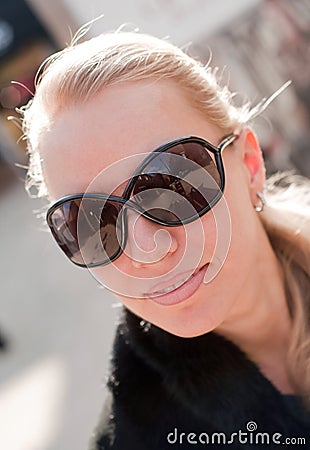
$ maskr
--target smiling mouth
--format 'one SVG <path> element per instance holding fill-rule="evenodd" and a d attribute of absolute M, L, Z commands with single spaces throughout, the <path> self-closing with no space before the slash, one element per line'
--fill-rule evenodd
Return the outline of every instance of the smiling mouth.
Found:
<path fill-rule="evenodd" d="M 162 289 L 159 289 L 155 291 L 149 292 L 144 294 L 144 297 L 147 298 L 151 299 L 158 300 L 161 298 L 160 297 L 164 298 L 168 296 L 178 290 L 182 290 L 182 287 L 188 285 L 186 284 L 191 284 L 192 279 L 196 278 L 196 277 L 200 272 L 204 271 L 208 268 L 209 264 L 210 263 L 208 263 L 201 267 L 196 269 L 191 275 L 187 274 L 187 276 L 181 279 L 181 280 Z"/>
<path fill-rule="evenodd" d="M 185 277 L 179 282 L 169 286 L 169 287 L 155 291 L 146 295 L 149 297 L 154 297 L 166 294 L 171 292 L 177 289 L 187 282 L 188 281 L 194 276 L 198 273 L 199 269 L 196 269 L 196 271 L 190 275 L 188 275 Z"/>

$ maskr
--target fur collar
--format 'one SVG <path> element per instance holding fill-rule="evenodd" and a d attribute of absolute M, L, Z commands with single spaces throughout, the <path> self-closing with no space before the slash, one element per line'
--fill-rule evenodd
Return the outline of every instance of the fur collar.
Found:
<path fill-rule="evenodd" d="M 186 339 L 177 337 L 143 321 L 125 308 L 123 318 L 118 328 L 114 345 L 111 373 L 108 384 L 111 395 L 96 432 L 93 448 L 97 450 L 109 449 L 122 450 L 159 450 L 178 448 L 185 450 L 193 448 L 193 444 L 172 445 L 167 442 L 167 434 L 177 429 L 179 433 L 206 433 L 223 432 L 228 435 L 239 430 L 246 432 L 248 422 L 257 423 L 257 432 L 266 433 L 280 433 L 284 437 L 307 437 L 310 430 L 310 422 L 305 421 L 288 408 L 287 400 L 262 374 L 254 363 L 237 347 L 231 342 L 213 332 L 194 338 Z M 236 443 L 232 448 L 250 448 L 243 444 L 239 447 Z M 256 445 L 256 448 L 272 448 L 272 444 L 267 447 Z M 219 444 L 214 448 L 222 448 Z"/>

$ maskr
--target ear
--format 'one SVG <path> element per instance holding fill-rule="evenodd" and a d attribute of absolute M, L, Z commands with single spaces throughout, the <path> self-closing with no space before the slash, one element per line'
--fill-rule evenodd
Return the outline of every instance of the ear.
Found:
<path fill-rule="evenodd" d="M 263 192 L 265 180 L 265 166 L 263 158 L 261 149 L 256 136 L 254 132 L 250 128 L 246 128 L 241 131 L 238 140 L 238 146 L 241 151 L 242 160 L 247 174 L 251 199 L 254 206 L 257 202 L 257 192 Z"/>

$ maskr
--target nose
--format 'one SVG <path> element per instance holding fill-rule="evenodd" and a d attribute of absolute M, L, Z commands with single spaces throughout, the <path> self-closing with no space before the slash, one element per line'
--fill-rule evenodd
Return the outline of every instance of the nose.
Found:
<path fill-rule="evenodd" d="M 133 266 L 139 268 L 149 264 L 155 264 L 168 256 L 173 254 L 177 249 L 177 240 L 174 235 L 173 231 L 153 222 L 152 221 L 133 211 L 128 211 L 127 219 L 128 229 L 128 235 L 127 244 L 124 253 L 131 259 Z"/>

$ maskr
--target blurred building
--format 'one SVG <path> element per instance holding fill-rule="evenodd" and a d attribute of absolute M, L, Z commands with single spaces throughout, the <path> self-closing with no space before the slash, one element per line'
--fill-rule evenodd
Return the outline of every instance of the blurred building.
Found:
<path fill-rule="evenodd" d="M 291 79 L 292 83 L 287 89 L 264 113 L 264 120 L 260 119 L 256 121 L 262 146 L 265 153 L 269 171 L 282 170 L 294 168 L 303 175 L 310 176 L 310 52 L 310 0 L 301 0 L 294 2 L 287 0 L 264 0 L 254 9 L 236 19 L 219 33 L 215 34 L 212 38 L 198 43 L 199 53 L 203 55 L 205 42 L 212 48 L 216 62 L 221 68 L 225 65 L 230 68 L 231 75 L 230 84 L 235 91 L 246 95 L 244 99 L 254 103 L 265 97 L 270 95 L 286 82 Z"/>
<path fill-rule="evenodd" d="M 1 0 L 0 9 L 0 136 L 0 190 L 12 181 L 15 165 L 13 164 L 26 161 L 23 143 L 20 139 L 21 135 L 20 126 L 15 109 L 26 103 L 34 90 L 34 79 L 35 73 L 42 60 L 56 49 L 53 39 L 48 30 L 42 26 L 41 22 L 23 0 Z M 7 120 L 11 116 L 17 117 L 11 121 Z M 19 145 L 15 144 L 19 141 Z"/>

